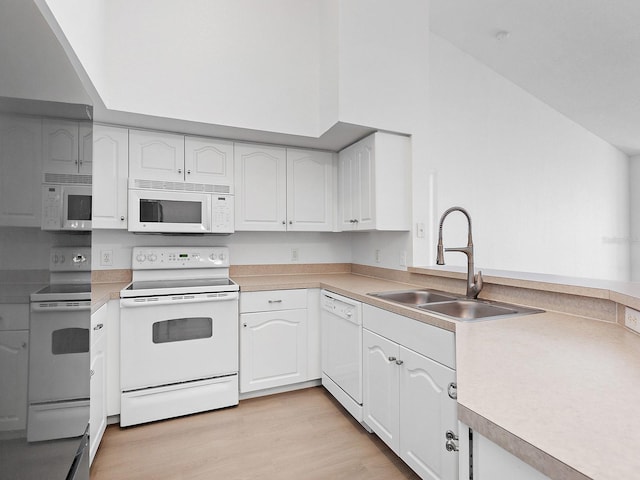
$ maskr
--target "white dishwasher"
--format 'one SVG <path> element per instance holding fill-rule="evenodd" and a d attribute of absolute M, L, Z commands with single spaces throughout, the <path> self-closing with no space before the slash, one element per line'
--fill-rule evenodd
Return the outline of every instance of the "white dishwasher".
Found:
<path fill-rule="evenodd" d="M 362 303 L 322 289 L 321 294 L 322 367 L 322 384 L 344 407 L 359 422 L 363 422 L 362 397 Z"/>

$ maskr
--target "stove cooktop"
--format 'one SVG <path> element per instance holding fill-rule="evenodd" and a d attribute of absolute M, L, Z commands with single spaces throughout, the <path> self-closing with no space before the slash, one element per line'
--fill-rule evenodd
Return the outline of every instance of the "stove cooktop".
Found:
<path fill-rule="evenodd" d="M 54 301 L 91 300 L 91 283 L 69 284 L 60 283 L 62 284 L 51 284 L 31 294 L 30 299 L 32 301 Z"/>

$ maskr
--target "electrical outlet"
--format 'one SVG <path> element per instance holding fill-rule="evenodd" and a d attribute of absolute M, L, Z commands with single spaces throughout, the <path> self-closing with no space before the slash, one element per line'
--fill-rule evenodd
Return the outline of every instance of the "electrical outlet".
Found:
<path fill-rule="evenodd" d="M 416 234 L 417 238 L 424 238 L 425 236 L 425 224 L 421 222 L 420 222 L 416 224 Z"/>
<path fill-rule="evenodd" d="M 381 259 L 380 255 L 380 251 L 381 250 L 377 249 L 375 251 L 375 261 L 376 263 L 380 263 Z"/>
<path fill-rule="evenodd" d="M 112 266 L 113 264 L 113 250 L 102 250 L 100 256 L 100 265 L 103 266 Z"/>
<path fill-rule="evenodd" d="M 295 262 L 299 261 L 299 252 L 298 248 L 292 248 L 291 251 L 291 261 Z"/>
<path fill-rule="evenodd" d="M 639 333 L 640 333 L 640 312 L 629 307 L 625 307 L 625 326 Z"/>

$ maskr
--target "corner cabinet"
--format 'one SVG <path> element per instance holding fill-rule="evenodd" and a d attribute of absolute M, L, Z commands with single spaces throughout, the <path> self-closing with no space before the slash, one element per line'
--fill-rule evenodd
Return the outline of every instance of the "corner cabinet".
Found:
<path fill-rule="evenodd" d="M 336 183 L 335 157 L 331 152 L 297 149 L 251 144 L 235 144 L 236 215 L 235 216 L 235 231 L 333 231 L 336 206 L 334 187 Z"/>
<path fill-rule="evenodd" d="M 455 342 L 453 333 L 365 304 L 363 310 L 363 399 L 364 421 L 396 454 L 424 479 L 439 479 L 446 480 L 458 478 L 458 454 L 445 450 L 447 430 L 457 436 L 457 403 L 448 393 L 455 384 Z"/>
<path fill-rule="evenodd" d="M 406 136 L 377 132 L 342 150 L 339 154 L 338 168 L 339 188 L 339 226 L 342 231 L 373 230 L 406 231 L 410 230 L 411 218 L 411 185 L 410 176 L 411 154 L 410 138 Z"/>
<path fill-rule="evenodd" d="M 93 182 L 92 229 L 127 229 L 127 188 L 128 166 L 128 130 L 123 128 L 94 124 L 93 137 L 93 177 L 97 180 Z"/>
<path fill-rule="evenodd" d="M 40 227 L 41 223 L 42 199 L 42 120 L 37 118 L 1 114 L 0 119 L 0 226 L 19 226 Z"/>

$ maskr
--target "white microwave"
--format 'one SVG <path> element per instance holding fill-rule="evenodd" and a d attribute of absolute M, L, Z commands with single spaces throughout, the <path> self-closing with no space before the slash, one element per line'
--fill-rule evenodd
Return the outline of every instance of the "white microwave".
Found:
<path fill-rule="evenodd" d="M 210 193 L 129 188 L 128 203 L 128 231 L 142 233 L 178 233 L 229 234 L 234 232 L 234 196 L 226 194 Z"/>
<path fill-rule="evenodd" d="M 92 189 L 91 185 L 76 185 L 42 184 L 42 219 L 41 226 L 42 230 L 85 231 L 91 231 L 92 199 Z"/>

